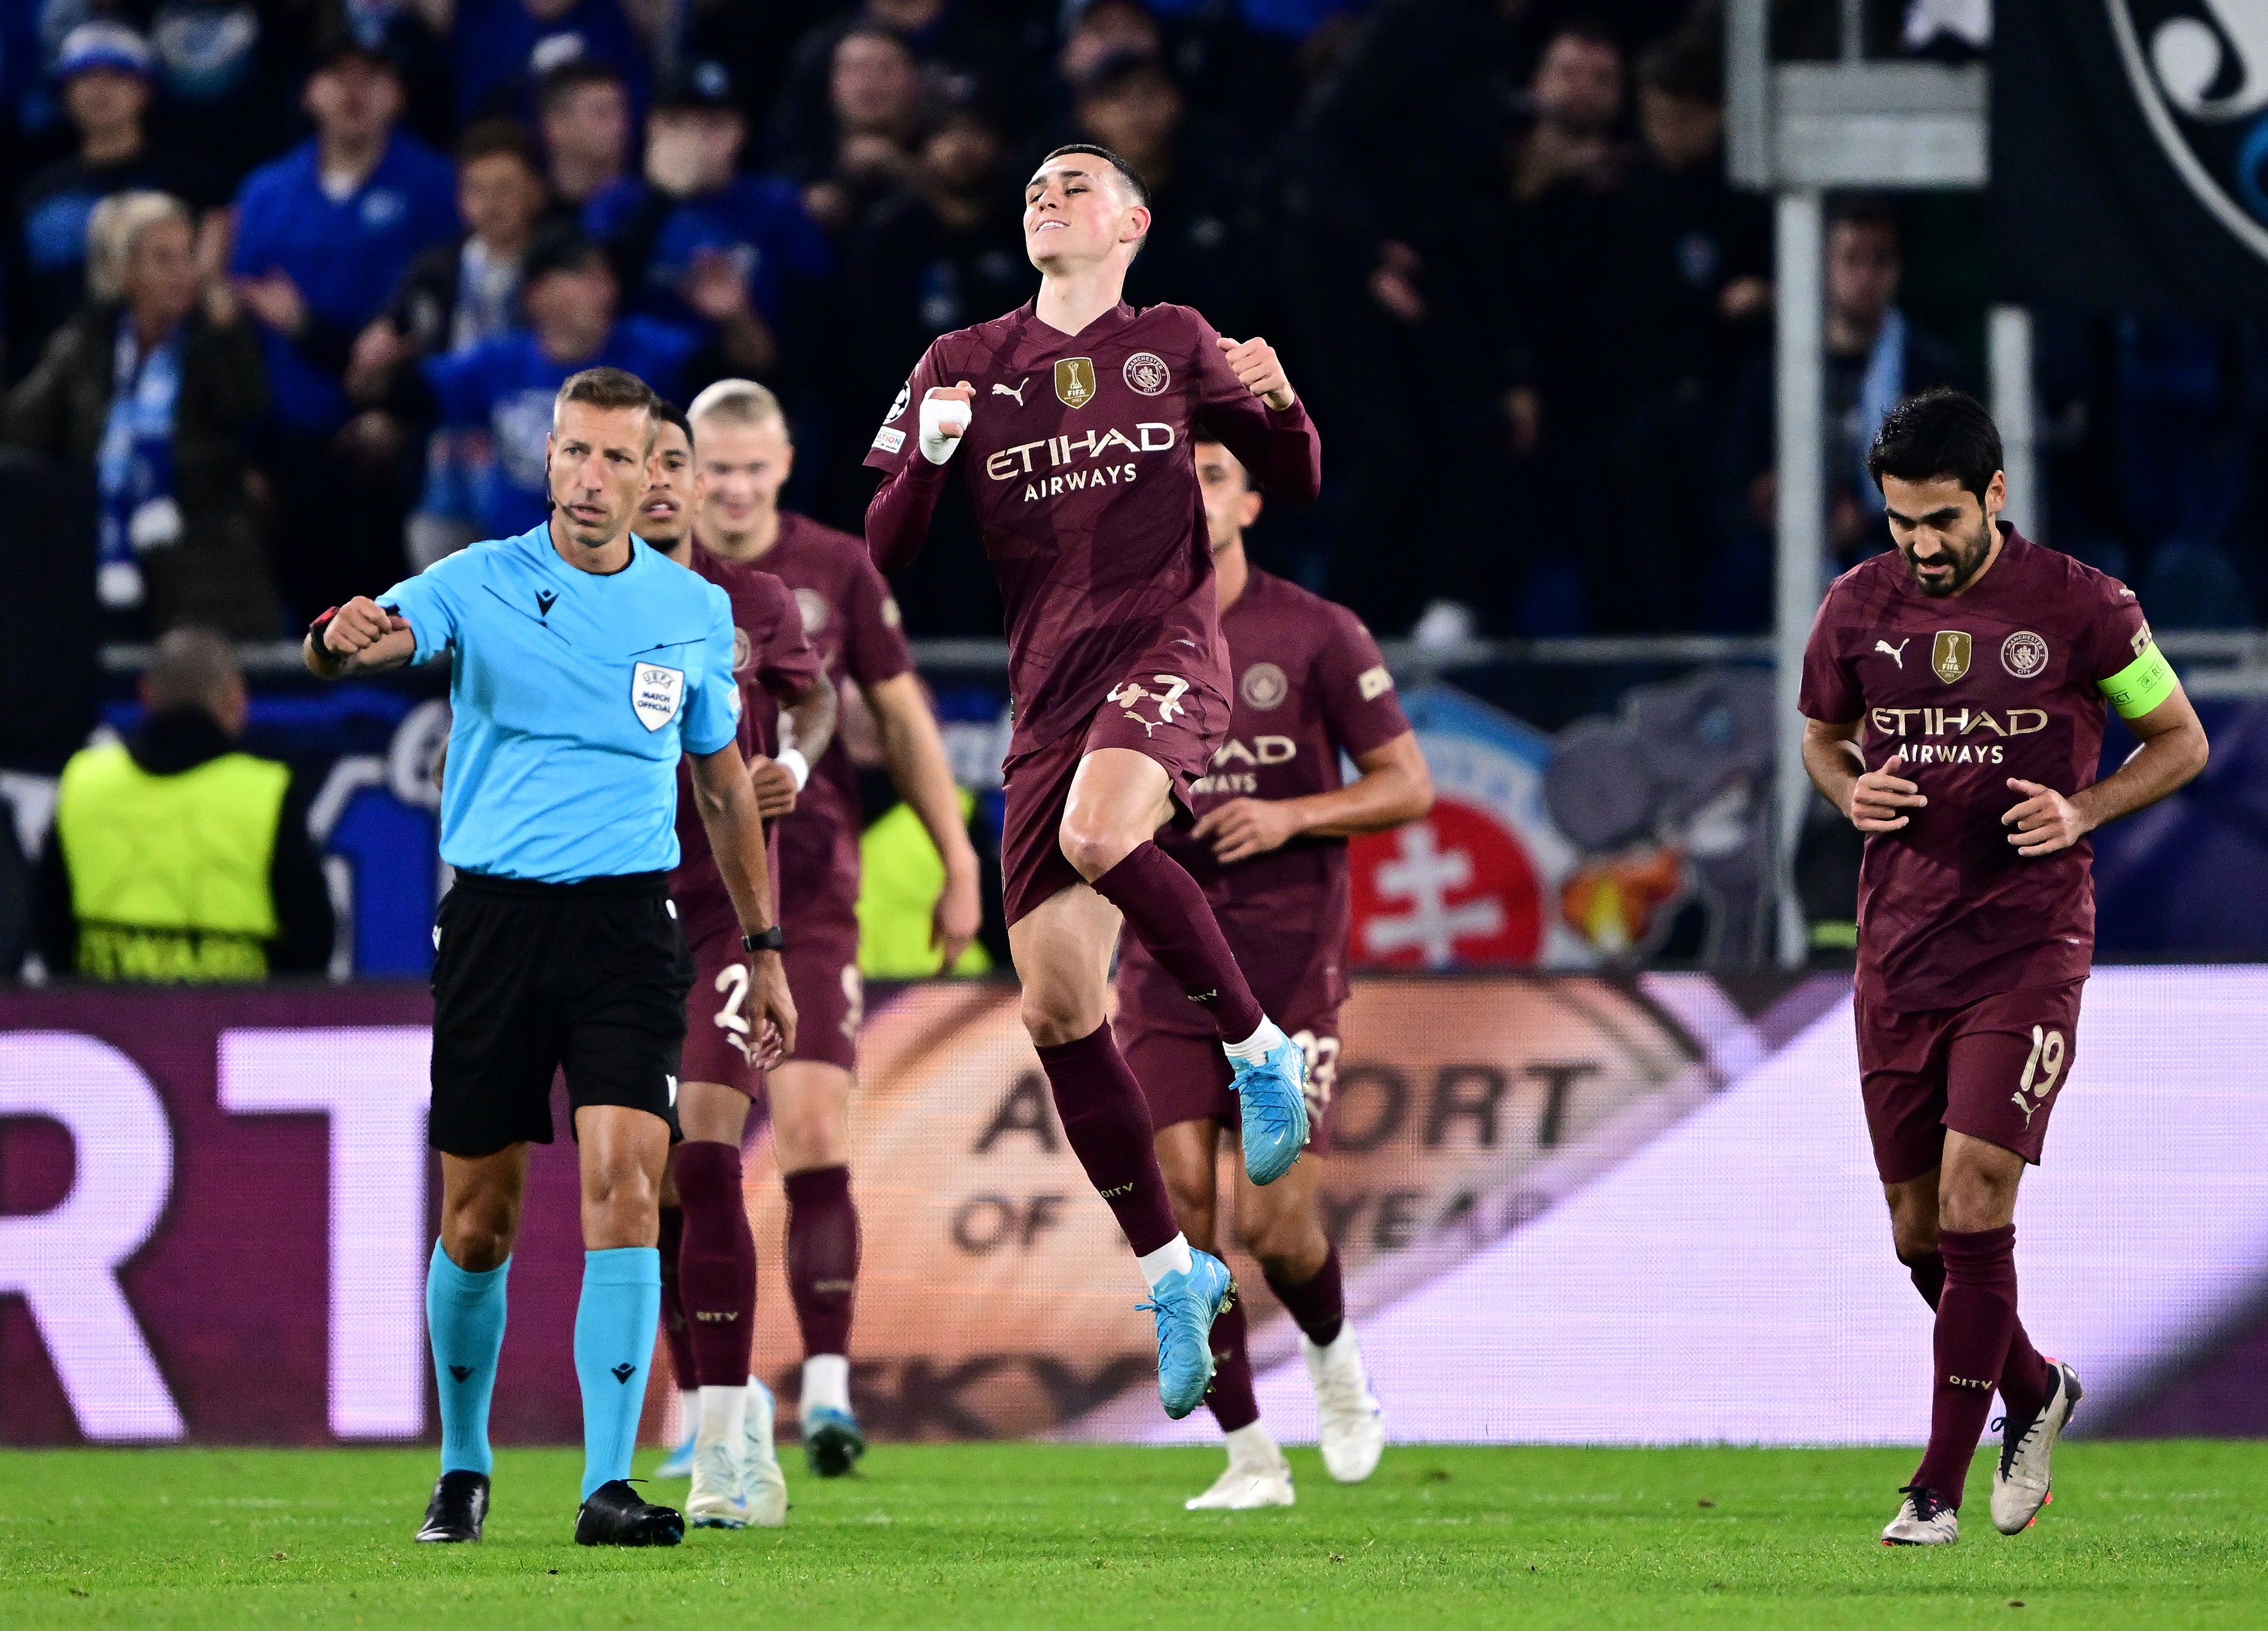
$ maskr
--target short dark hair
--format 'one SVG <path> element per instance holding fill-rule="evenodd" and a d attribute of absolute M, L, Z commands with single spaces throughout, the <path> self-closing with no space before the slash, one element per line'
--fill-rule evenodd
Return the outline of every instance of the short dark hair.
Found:
<path fill-rule="evenodd" d="M 1950 476 L 1982 501 L 1994 475 L 2003 469 L 2003 440 L 1988 410 L 1971 395 L 1940 386 L 1904 401 L 1888 413 L 1869 450 L 1866 465 L 1879 488 L 1885 475 L 1916 483 Z"/>
<path fill-rule="evenodd" d="M 1594 48 L 1613 52 L 1619 58 L 1624 55 L 1623 42 L 1613 28 L 1597 18 L 1580 15 L 1569 18 L 1550 30 L 1544 40 L 1543 51 L 1547 52 L 1563 39 L 1572 40 Z"/>
<path fill-rule="evenodd" d="M 1829 229 L 1842 226 L 1880 228 L 1895 235 L 1899 233 L 1899 218 L 1896 204 L 1885 195 L 1874 192 L 1852 192 L 1836 195 L 1829 200 L 1826 210 L 1826 225 Z"/>
<path fill-rule="evenodd" d="M 595 262 L 613 270 L 602 247 L 570 218 L 548 222 L 535 230 L 522 257 L 521 286 L 524 292 L 545 277 L 558 271 L 579 271 Z"/>
<path fill-rule="evenodd" d="M 684 434 L 688 449 L 692 448 L 696 440 L 694 430 L 686 411 L 673 401 L 657 396 L 652 410 L 657 427 L 665 424 L 676 426 Z"/>
<path fill-rule="evenodd" d="M 534 175 L 540 177 L 544 173 L 536 142 L 523 124 L 511 117 L 500 116 L 482 119 L 466 127 L 455 147 L 455 162 L 461 168 L 487 158 L 504 156 L 517 159 Z"/>
<path fill-rule="evenodd" d="M 1639 56 L 1636 69 L 1638 84 L 1660 94 L 1712 105 L 1723 104 L 1723 46 L 1705 29 L 1690 25 L 1675 29 L 1654 41 Z"/>
<path fill-rule="evenodd" d="M 624 370 L 608 365 L 578 371 L 562 384 L 555 400 L 555 410 L 570 403 L 578 403 L 602 410 L 643 410 L 657 424 L 660 421 L 661 400 L 644 380 Z"/>
<path fill-rule="evenodd" d="M 540 113 L 549 114 L 556 103 L 578 90 L 594 85 L 605 84 L 628 90 L 622 73 L 602 59 L 593 56 L 575 56 L 544 72 L 538 84 L 537 103 Z"/>
<path fill-rule="evenodd" d="M 1044 155 L 1041 162 L 1042 166 L 1058 158 L 1077 154 L 1100 158 L 1108 163 L 1126 183 L 1138 203 L 1146 207 L 1149 202 L 1149 189 L 1142 177 L 1127 161 L 1108 149 L 1094 144 L 1074 143 L 1059 146 Z"/>

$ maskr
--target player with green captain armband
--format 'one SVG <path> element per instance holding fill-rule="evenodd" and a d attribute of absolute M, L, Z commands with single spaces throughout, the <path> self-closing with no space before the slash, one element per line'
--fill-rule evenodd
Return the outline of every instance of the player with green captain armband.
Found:
<path fill-rule="evenodd" d="M 1983 407 L 1961 393 L 1937 390 L 1889 412 L 1868 455 L 1893 545 L 1831 586 L 1807 646 L 1800 692 L 1806 767 L 1818 789 L 1866 836 L 1859 892 L 1855 1012 L 1862 1098 L 1898 1258 L 1936 1313 L 1930 1444 L 1881 1539 L 1890 1545 L 1943 1545 L 1957 1540 L 1964 1483 L 1996 1390 L 2004 1404 L 2004 1432 L 1992 1481 L 1992 1517 L 2005 1534 L 2026 1529 L 2048 1502 L 2050 1455 L 2082 1391 L 2074 1368 L 2041 1355 L 2017 1317 L 2014 1213 L 2022 1174 L 2040 1159 L 2051 1112 L 2073 1072 L 2081 991 L 2090 966 L 2095 920 L 2088 831 L 2175 792 L 2204 767 L 2204 730 L 2128 587 L 2083 564 L 2026 540 L 1999 518 L 2007 497 L 1999 435 Z M 2108 704 L 2142 744 L 2099 780 Z"/>

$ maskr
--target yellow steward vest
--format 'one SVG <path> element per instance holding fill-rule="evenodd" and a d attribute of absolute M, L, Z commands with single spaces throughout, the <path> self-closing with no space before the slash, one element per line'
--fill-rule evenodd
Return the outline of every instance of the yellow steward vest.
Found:
<path fill-rule="evenodd" d="M 122 743 L 84 749 L 65 765 L 54 817 L 70 879 L 78 932 L 77 973 L 95 979 L 146 982 L 257 980 L 268 973 L 267 946 L 279 933 L 269 876 L 290 771 L 281 764 L 232 752 L 175 775 L 152 775 L 137 766 Z"/>

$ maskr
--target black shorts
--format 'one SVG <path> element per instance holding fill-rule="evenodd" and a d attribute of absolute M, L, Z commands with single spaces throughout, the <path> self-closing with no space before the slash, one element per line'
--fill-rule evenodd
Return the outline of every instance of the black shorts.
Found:
<path fill-rule="evenodd" d="M 571 1112 L 585 1105 L 618 1105 L 648 1111 L 664 1120 L 676 1141 L 675 1101 L 693 962 L 660 872 L 556 885 L 460 873 L 439 908 L 436 935 L 430 1141 L 438 1151 L 466 1157 L 487 1155 L 519 1142 L 552 1142 L 550 1094 L 554 1074 L 563 1068 Z"/>

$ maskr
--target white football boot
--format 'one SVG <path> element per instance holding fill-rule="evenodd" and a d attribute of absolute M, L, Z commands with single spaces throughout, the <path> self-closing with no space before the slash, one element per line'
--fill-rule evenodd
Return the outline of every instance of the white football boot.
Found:
<path fill-rule="evenodd" d="M 2084 1393 L 2074 1369 L 2061 1361 L 2051 1361 L 2055 1373 L 2052 1388 L 2038 1412 L 2027 1422 L 2003 1418 L 2003 1443 L 1993 1472 L 1990 1510 L 1995 1525 L 2003 1534 L 2017 1534 L 2030 1525 L 2051 1499 L 2050 1461 L 2055 1443 Z"/>
<path fill-rule="evenodd" d="M 1273 1507 L 1292 1507 L 1296 1499 L 1289 1463 L 1263 1425 L 1256 1422 L 1227 1435 L 1229 1460 L 1226 1469 L 1205 1492 L 1184 1502 L 1186 1510 L 1221 1509 L 1241 1510 Z"/>
<path fill-rule="evenodd" d="M 1943 1504 L 1933 1491 L 1919 1485 L 1905 1487 L 1900 1493 L 1905 1497 L 1896 1517 L 1882 1531 L 1881 1543 L 1886 1546 L 1935 1546 L 1956 1544 L 1959 1535 L 1957 1510 Z"/>
<path fill-rule="evenodd" d="M 767 1384 L 752 1376 L 748 1383 L 742 1470 L 748 1522 L 761 1527 L 783 1527 L 788 1507 L 788 1491 L 776 1447 L 776 1400 Z"/>
<path fill-rule="evenodd" d="M 743 1490 L 744 1423 L 747 1403 L 747 1389 L 710 1386 L 699 1389 L 701 1413 L 693 1458 L 690 1489 L 685 1505 L 685 1518 L 689 1527 L 739 1529 L 749 1522 L 749 1507 Z"/>
<path fill-rule="evenodd" d="M 1345 1323 L 1329 1345 L 1319 1347 L 1302 1334 L 1300 1346 L 1316 1399 L 1320 1448 L 1328 1472 L 1336 1481 L 1352 1484 L 1366 1480 L 1379 1465 L 1386 1438 L 1381 1406 L 1373 1393 L 1351 1321 Z"/>

